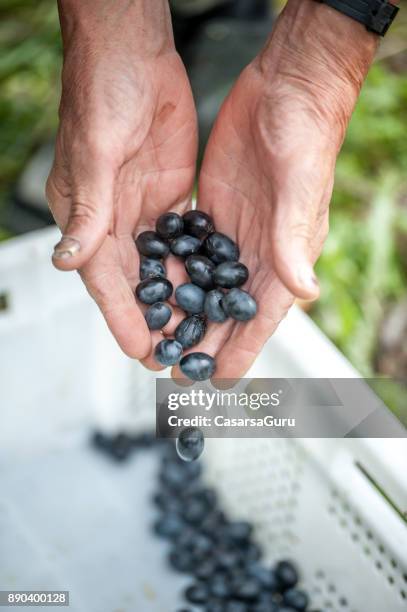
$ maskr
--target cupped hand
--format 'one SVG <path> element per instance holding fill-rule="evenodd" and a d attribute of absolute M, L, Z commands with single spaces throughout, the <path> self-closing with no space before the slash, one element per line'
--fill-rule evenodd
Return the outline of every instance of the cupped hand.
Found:
<path fill-rule="evenodd" d="M 294 0 L 282 16 L 266 49 L 241 75 L 222 107 L 207 145 L 199 182 L 199 207 L 213 217 L 218 230 L 232 237 L 238 243 L 241 253 L 240 260 L 249 267 L 250 277 L 244 288 L 252 294 L 258 305 L 257 316 L 248 323 L 229 321 L 222 325 L 212 323 L 199 349 L 217 358 L 216 378 L 234 378 L 243 376 L 289 309 L 296 296 L 310 301 L 318 297 L 320 288 L 312 267 L 320 254 L 328 231 L 328 209 L 333 186 L 335 163 L 368 63 L 364 57 L 359 63 L 348 54 L 345 70 L 332 51 L 335 47 L 335 34 L 329 50 L 329 42 L 311 35 L 312 22 L 320 33 L 325 17 L 317 3 L 298 2 Z M 353 27 L 341 15 L 333 30 L 342 35 Z M 302 14 L 300 31 L 296 23 L 299 11 L 309 10 L 306 6 L 311 4 L 308 29 Z M 369 40 L 369 50 L 376 45 Z M 176 367 L 174 375 L 180 374 Z"/>
<path fill-rule="evenodd" d="M 56 145 L 55 160 L 47 184 L 47 196 L 51 210 L 64 236 L 53 254 L 53 265 L 62 270 L 78 270 L 89 292 L 99 306 L 111 331 L 124 351 L 131 357 L 144 358 L 151 352 L 152 339 L 141 310 L 135 300 L 134 290 L 139 278 L 139 259 L 134 242 L 134 235 L 146 229 L 153 229 L 158 216 L 171 209 L 182 213 L 189 206 L 194 182 L 197 144 L 197 131 L 195 107 L 185 69 L 171 42 L 158 51 L 138 57 L 137 52 L 130 53 L 125 43 L 120 42 L 109 49 L 86 48 L 86 37 L 81 37 L 65 56 L 59 130 Z"/>

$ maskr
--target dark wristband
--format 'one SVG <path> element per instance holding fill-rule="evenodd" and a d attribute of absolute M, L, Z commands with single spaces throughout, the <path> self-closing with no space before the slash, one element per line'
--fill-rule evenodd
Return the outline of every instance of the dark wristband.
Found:
<path fill-rule="evenodd" d="M 328 5 L 335 9 L 365 25 L 366 29 L 379 35 L 384 36 L 394 19 L 399 9 L 398 7 L 385 0 L 317 0 Z"/>

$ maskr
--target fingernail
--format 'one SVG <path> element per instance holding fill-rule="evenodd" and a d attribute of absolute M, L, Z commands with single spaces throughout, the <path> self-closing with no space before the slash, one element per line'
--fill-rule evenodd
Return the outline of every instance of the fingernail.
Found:
<path fill-rule="evenodd" d="M 319 289 L 319 283 L 317 278 L 312 268 L 308 266 L 303 266 L 305 267 L 300 268 L 298 274 L 299 281 L 302 286 L 314 294 L 318 293 Z"/>
<path fill-rule="evenodd" d="M 67 259 L 73 256 L 79 252 L 81 248 L 80 242 L 75 239 L 68 237 L 63 237 L 60 242 L 55 245 L 54 249 L 53 258 L 62 259 Z"/>

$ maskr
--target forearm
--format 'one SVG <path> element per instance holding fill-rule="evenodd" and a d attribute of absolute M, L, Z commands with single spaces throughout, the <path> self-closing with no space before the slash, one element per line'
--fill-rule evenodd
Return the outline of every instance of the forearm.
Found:
<path fill-rule="evenodd" d="M 313 95 L 316 111 L 334 121 L 338 127 L 338 147 L 341 144 L 344 134 L 362 85 L 374 57 L 379 41 L 379 36 L 367 31 L 364 26 L 326 5 L 312 0 L 288 0 L 287 4 L 279 18 L 271 36 L 259 59 L 260 70 L 272 78 L 287 81 L 287 88 L 291 81 L 297 90 Z"/>
<path fill-rule="evenodd" d="M 84 46 L 90 46 L 94 52 L 100 51 L 105 53 L 118 47 L 136 57 L 155 56 L 173 47 L 173 41 L 170 12 L 167 0 L 58 0 L 58 4 L 64 48 L 66 54 L 78 41 Z"/>
<path fill-rule="evenodd" d="M 94 125 L 95 120 L 103 124 L 109 123 L 131 103 L 141 110 L 143 102 L 151 93 L 154 75 L 148 73 L 148 67 L 160 57 L 174 50 L 174 46 L 168 0 L 58 0 L 63 46 L 62 92 L 60 108 L 61 119 L 72 128 L 82 122 L 82 132 L 89 132 L 89 138 L 95 139 L 100 127 Z M 137 81 L 138 89 L 133 86 Z"/>

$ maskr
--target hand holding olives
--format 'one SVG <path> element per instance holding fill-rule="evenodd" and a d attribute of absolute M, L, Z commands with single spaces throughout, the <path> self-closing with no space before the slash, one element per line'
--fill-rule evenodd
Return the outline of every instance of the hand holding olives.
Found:
<path fill-rule="evenodd" d="M 142 303 L 150 305 L 144 316 L 150 330 L 161 330 L 169 321 L 173 312 L 165 302 L 172 294 L 173 286 L 166 278 L 166 270 L 161 260 L 170 255 L 185 259 L 185 269 L 191 281 L 175 287 L 175 300 L 178 305 L 187 315 L 174 330 L 175 339 L 164 338 L 155 348 L 155 359 L 163 366 L 179 364 L 184 375 L 193 380 L 205 380 L 215 375 L 216 363 L 214 358 L 202 352 L 192 352 L 182 356 L 182 352 L 196 346 L 205 336 L 208 321 L 219 324 L 225 322 L 229 317 L 238 321 L 248 321 L 256 315 L 258 305 L 249 293 L 240 288 L 249 279 L 249 272 L 246 266 L 238 261 L 240 253 L 238 245 L 225 234 L 217 232 L 209 215 L 200 211 L 190 210 L 182 217 L 174 212 L 165 213 L 156 220 L 156 231 L 144 231 L 136 238 L 136 246 L 142 256 L 140 267 L 140 282 L 136 289 L 136 296 Z"/>

